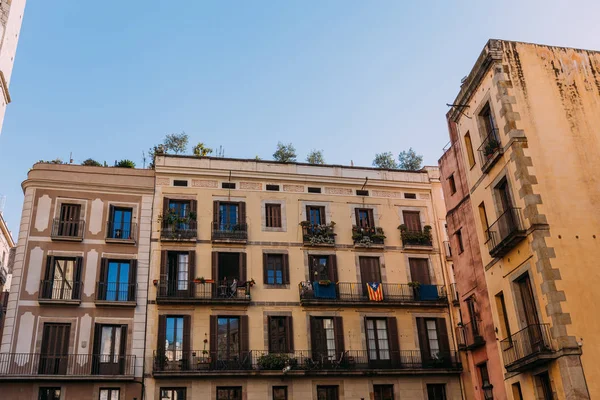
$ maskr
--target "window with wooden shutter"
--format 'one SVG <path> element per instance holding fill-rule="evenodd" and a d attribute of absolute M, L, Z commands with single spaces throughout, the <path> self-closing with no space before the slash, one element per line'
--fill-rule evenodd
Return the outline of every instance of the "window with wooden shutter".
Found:
<path fill-rule="evenodd" d="M 420 212 L 418 211 L 403 211 L 403 220 L 408 232 L 420 232 L 423 230 L 421 229 Z"/>
<path fill-rule="evenodd" d="M 288 334 L 288 317 L 282 316 L 268 316 L 268 325 L 269 329 L 268 333 L 269 337 L 269 353 L 284 353 L 289 351 Z"/>
<path fill-rule="evenodd" d="M 307 221 L 312 225 L 321 225 L 326 224 L 325 211 L 325 206 L 307 206 L 306 211 Z"/>
<path fill-rule="evenodd" d="M 288 258 L 286 254 L 270 254 L 264 253 L 264 283 L 268 285 L 278 285 L 289 284 L 289 268 L 287 264 Z"/>
<path fill-rule="evenodd" d="M 373 385 L 374 393 L 374 400 L 394 400 L 394 391 L 393 389 L 394 385 L 392 384 L 381 384 L 379 385 Z"/>
<path fill-rule="evenodd" d="M 445 384 L 427 384 L 427 386 L 428 400 L 447 400 Z"/>
<path fill-rule="evenodd" d="M 422 284 L 431 285 L 431 276 L 430 276 L 428 259 L 422 258 L 409 258 L 409 264 L 412 282 L 418 282 Z"/>
<path fill-rule="evenodd" d="M 266 227 L 275 228 L 282 228 L 281 211 L 281 204 L 265 204 L 266 222 Z"/>
<path fill-rule="evenodd" d="M 356 210 L 355 208 L 356 225 L 361 228 L 368 228 L 375 227 L 373 213 L 373 209 L 357 208 Z"/>

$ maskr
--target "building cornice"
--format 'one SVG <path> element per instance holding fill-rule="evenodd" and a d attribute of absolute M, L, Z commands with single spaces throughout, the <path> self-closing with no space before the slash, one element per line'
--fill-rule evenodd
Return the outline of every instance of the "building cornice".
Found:
<path fill-rule="evenodd" d="M 0 213 L 0 230 L 2 234 L 6 239 L 9 245 L 9 247 L 14 247 L 15 245 L 14 241 L 5 221 L 3 217 L 2 213 Z"/>
<path fill-rule="evenodd" d="M 139 195 L 144 194 L 148 194 L 152 195 L 154 192 L 154 187 L 143 186 L 121 185 L 114 184 L 112 185 L 102 185 L 91 183 L 84 183 L 80 182 L 74 183 L 70 181 L 60 180 L 29 179 L 22 182 L 22 188 L 24 192 L 28 187 L 33 187 L 37 189 L 59 189 L 65 191 L 87 191 L 108 193 L 131 194 L 135 194 Z"/>

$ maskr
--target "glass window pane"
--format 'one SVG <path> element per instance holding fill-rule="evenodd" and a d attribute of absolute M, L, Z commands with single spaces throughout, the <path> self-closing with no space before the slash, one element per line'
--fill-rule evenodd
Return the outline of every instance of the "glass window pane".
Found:
<path fill-rule="evenodd" d="M 178 290 L 188 290 L 188 254 L 178 254 Z"/>
<path fill-rule="evenodd" d="M 115 332 L 115 336 L 114 353 L 114 357 L 113 362 L 117 363 L 119 361 L 118 359 L 120 354 L 121 340 L 121 329 L 120 327 L 116 327 L 114 328 Z"/>
<path fill-rule="evenodd" d="M 100 351 L 101 357 L 101 362 L 109 362 L 112 346 L 112 339 L 113 327 L 109 326 L 104 326 L 101 328 Z"/>
<path fill-rule="evenodd" d="M 333 319 L 326 318 L 328 319 L 323 319 L 323 326 L 325 331 L 328 356 L 332 359 L 336 357 L 335 331 L 334 330 Z"/>

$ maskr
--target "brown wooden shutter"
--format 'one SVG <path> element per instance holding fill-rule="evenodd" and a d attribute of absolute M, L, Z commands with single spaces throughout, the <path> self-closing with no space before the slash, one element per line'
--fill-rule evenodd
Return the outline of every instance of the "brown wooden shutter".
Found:
<path fill-rule="evenodd" d="M 215 282 L 215 284 L 218 283 L 218 255 L 219 253 L 213 250 L 211 260 L 212 278 Z"/>
<path fill-rule="evenodd" d="M 214 359 L 216 359 L 217 348 L 218 326 L 217 316 L 210 316 L 210 344 L 209 342 L 210 356 Z"/>
<path fill-rule="evenodd" d="M 430 349 L 429 344 L 426 327 L 425 318 L 416 318 L 418 335 L 420 348 L 421 351 L 422 361 L 430 360 Z"/>
<path fill-rule="evenodd" d="M 190 203 L 190 212 L 197 214 L 197 200 L 191 200 Z"/>
<path fill-rule="evenodd" d="M 343 322 L 342 317 L 334 317 L 334 326 L 336 345 L 336 359 L 341 353 L 345 351 L 344 337 Z"/>
<path fill-rule="evenodd" d="M 167 253 L 166 249 L 161 251 L 160 272 L 160 278 L 159 278 L 162 284 L 163 282 L 167 280 Z"/>
<path fill-rule="evenodd" d="M 246 253 L 239 253 L 239 280 L 242 282 L 246 282 L 247 278 L 247 257 Z"/>
<path fill-rule="evenodd" d="M 83 282 L 82 281 L 82 275 L 83 257 L 77 257 L 75 262 L 74 281 L 72 296 L 73 299 L 80 299 L 81 295 Z"/>
<path fill-rule="evenodd" d="M 124 367 L 125 356 L 127 355 L 127 325 L 122 325 L 120 329 L 121 329 L 120 353 L 121 357 L 121 363 Z"/>
<path fill-rule="evenodd" d="M 44 280 L 53 280 L 54 276 L 54 256 L 52 256 L 48 255 L 46 259 L 46 268 L 44 278 Z"/>
<path fill-rule="evenodd" d="M 240 202 L 239 205 L 239 219 L 238 223 L 241 224 L 245 224 L 246 222 L 246 203 L 244 202 Z"/>
<path fill-rule="evenodd" d="M 368 209 L 367 211 L 368 217 L 368 221 L 369 227 L 375 227 L 374 217 L 373 213 L 373 209 Z"/>
<path fill-rule="evenodd" d="M 266 285 L 268 284 L 268 255 L 267 253 L 263 253 L 263 284 Z"/>
<path fill-rule="evenodd" d="M 428 259 L 420 258 L 409 258 L 409 264 L 411 275 L 411 281 L 415 282 L 419 282 L 422 284 L 431 284 L 431 280 L 429 272 L 429 266 Z"/>
<path fill-rule="evenodd" d="M 137 261 L 138 260 L 134 259 L 130 261 L 130 268 L 129 272 L 130 274 L 129 278 L 128 297 L 128 301 L 135 301 L 136 297 L 137 269 Z"/>
<path fill-rule="evenodd" d="M 92 373 L 97 374 L 99 370 L 100 354 L 100 350 L 101 328 L 102 328 L 101 324 L 95 323 L 94 328 L 94 336 L 92 342 Z M 46 328 L 47 326 L 43 327 Z"/>
<path fill-rule="evenodd" d="M 399 366 L 401 360 L 400 353 L 398 332 L 397 321 L 396 317 L 388 317 L 387 322 L 389 337 L 389 347 L 391 354 L 391 358 L 393 365 Z"/>
<path fill-rule="evenodd" d="M 183 315 L 183 341 L 182 345 L 183 355 L 184 365 L 187 360 L 191 359 L 190 358 L 191 352 L 191 315 Z"/>
<path fill-rule="evenodd" d="M 274 220 L 274 227 L 281 228 L 282 226 L 282 218 L 281 211 L 282 213 L 282 208 L 280 204 L 274 204 L 272 208 L 273 208 Z"/>
<path fill-rule="evenodd" d="M 249 350 L 249 327 L 248 316 L 241 316 L 240 319 L 240 350 L 243 355 L 245 355 Z"/>
<path fill-rule="evenodd" d="M 310 211 L 311 207 L 310 206 L 306 206 L 306 221 L 311 222 L 310 215 Z"/>
<path fill-rule="evenodd" d="M 445 318 L 437 318 L 437 322 L 436 325 L 439 344 L 440 353 L 442 353 L 443 357 L 449 357 L 450 347 L 449 340 Z"/>
<path fill-rule="evenodd" d="M 169 205 L 170 199 L 166 197 L 163 197 L 163 218 L 168 214 L 169 210 Z M 161 228 L 161 231 L 163 227 L 166 226 L 166 222 L 164 222 L 164 218 L 163 220 Z"/>
<path fill-rule="evenodd" d="M 107 277 L 108 269 L 108 259 L 104 258 L 101 258 L 100 265 L 100 271 L 97 288 L 98 292 L 96 297 L 100 300 L 106 300 L 107 291 L 108 291 L 110 284 L 108 281 L 108 275 Z M 131 283 L 136 281 L 131 279 L 131 270 L 130 273 L 130 278 L 129 282 Z"/>
<path fill-rule="evenodd" d="M 324 206 L 320 206 L 319 209 L 320 218 L 320 222 L 322 225 L 327 224 L 327 219 L 325 211 L 325 207 Z"/>
<path fill-rule="evenodd" d="M 356 208 L 355 211 L 356 226 L 359 227 L 361 227 L 360 214 L 360 209 Z"/>
<path fill-rule="evenodd" d="M 196 277 L 196 268 L 195 251 L 193 250 L 188 252 L 188 286 L 190 298 L 195 298 L 196 286 L 193 281 Z"/>
<path fill-rule="evenodd" d="M 287 316 L 289 317 L 286 317 L 286 324 L 287 346 L 287 352 L 290 353 L 294 351 L 294 344 L 293 325 L 293 321 L 291 316 Z"/>
<path fill-rule="evenodd" d="M 310 316 L 309 319 L 310 325 L 311 345 L 311 351 L 315 352 L 316 350 L 317 352 L 318 348 L 317 327 L 316 326 L 319 321 L 317 321 L 316 317 Z"/>
<path fill-rule="evenodd" d="M 336 256 L 335 254 L 327 256 L 329 257 L 328 273 L 328 277 L 334 284 L 338 282 L 338 276 L 337 265 Z"/>
<path fill-rule="evenodd" d="M 286 284 L 290 284 L 290 280 L 289 261 L 289 256 L 288 254 L 284 254 L 282 255 L 283 261 L 283 267 L 282 265 L 283 271 L 283 283 Z"/>
<path fill-rule="evenodd" d="M 417 211 L 403 211 L 403 216 L 404 224 L 407 228 L 408 231 L 416 232 L 420 232 L 421 230 L 420 213 Z"/>
<path fill-rule="evenodd" d="M 220 202 L 218 201 L 213 201 L 213 222 L 216 224 L 218 224 L 219 220 L 219 214 Z M 214 230 L 217 227 L 213 227 Z"/>
<path fill-rule="evenodd" d="M 164 315 L 159 315 L 158 320 L 157 346 L 157 352 L 161 355 L 165 353 L 166 349 L 166 316 Z"/>

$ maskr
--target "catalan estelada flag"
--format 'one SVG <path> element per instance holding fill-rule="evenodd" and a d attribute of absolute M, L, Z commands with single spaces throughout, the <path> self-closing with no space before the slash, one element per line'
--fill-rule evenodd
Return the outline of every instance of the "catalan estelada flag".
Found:
<path fill-rule="evenodd" d="M 374 301 L 383 301 L 383 292 L 381 284 L 377 282 L 369 282 L 367 284 L 369 300 Z"/>

